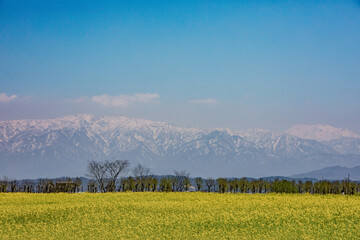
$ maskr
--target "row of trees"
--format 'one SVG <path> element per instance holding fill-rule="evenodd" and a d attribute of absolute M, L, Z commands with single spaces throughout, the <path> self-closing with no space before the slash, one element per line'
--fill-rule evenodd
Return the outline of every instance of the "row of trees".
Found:
<path fill-rule="evenodd" d="M 75 193 L 84 191 L 82 184 L 82 180 L 79 178 L 71 179 L 71 178 L 55 180 L 49 179 L 39 179 L 38 181 L 28 180 L 19 181 L 15 180 L 10 180 L 5 177 L 0 182 L 0 192 L 16 192 L 39 193 L 53 193 L 60 192 Z"/>
<path fill-rule="evenodd" d="M 132 176 L 125 178 L 119 178 L 127 173 L 128 173 L 130 164 L 128 160 L 118 160 L 110 161 L 108 160 L 104 162 L 90 161 L 88 167 L 88 172 L 86 176 L 94 180 L 88 184 L 88 191 L 93 192 L 136 191 L 188 191 L 191 185 L 189 176 L 191 175 L 184 170 L 182 171 L 174 171 L 174 176 L 170 177 L 164 177 L 159 180 L 159 179 L 150 174 L 150 169 L 140 164 L 139 164 L 132 169 Z"/>
<path fill-rule="evenodd" d="M 182 171 L 174 171 L 174 176 L 167 176 L 159 178 L 152 175 L 138 175 L 134 173 L 133 178 L 132 176 L 125 178 L 121 178 L 119 187 L 117 191 L 133 191 L 137 192 L 152 191 L 175 192 L 189 191 L 191 184 L 189 176 L 190 174 L 184 170 Z M 139 165 L 134 169 L 140 169 L 138 168 L 149 170 L 140 165 Z"/>
<path fill-rule="evenodd" d="M 102 163 L 93 161 L 89 163 L 88 169 L 89 173 L 87 176 L 97 180 L 88 185 L 88 192 L 128 191 L 153 191 L 176 192 L 189 191 L 192 186 L 190 179 L 190 173 L 185 170 L 179 171 L 174 171 L 174 175 L 158 178 L 150 174 L 150 169 L 139 164 L 132 170 L 132 176 L 126 178 L 116 179 L 121 175 L 127 173 L 129 169 L 129 162 L 125 160 L 116 160 L 112 162 L 106 161 Z M 297 181 L 281 180 L 276 179 L 272 181 L 268 181 L 263 179 L 249 180 L 246 178 L 233 178 L 229 179 L 225 178 L 212 179 L 214 178 L 203 179 L 199 177 L 194 179 L 193 184 L 196 191 L 218 192 L 223 193 L 229 192 L 236 193 L 266 193 L 270 192 L 283 193 L 301 193 L 324 194 L 354 194 L 360 192 L 360 183 L 350 181 L 349 178 L 343 181 L 329 181 L 325 180 L 316 182 L 309 181 L 303 182 L 301 180 Z M 108 166 L 113 166 L 112 171 L 117 175 L 112 175 Z M 110 185 L 112 188 L 105 187 Z M 107 176 L 102 178 L 98 176 Z M 116 185 L 117 181 L 120 184 Z"/>
<path fill-rule="evenodd" d="M 299 193 L 322 194 L 347 194 L 351 195 L 353 194 L 360 193 L 360 183 L 358 182 L 351 181 L 348 179 L 341 181 L 331 181 L 325 180 L 313 182 L 314 181 L 306 181 L 304 182 L 300 180 L 297 181 L 293 180 L 281 180 L 277 179 L 270 181 L 260 179 L 249 181 L 245 178 L 239 179 L 230 179 L 220 178 L 216 180 L 218 187 L 218 192 L 225 193 L 223 192 L 244 193 L 267 193 L 271 192 L 280 193 Z"/>
<path fill-rule="evenodd" d="M 35 183 L 31 181 L 27 180 L 20 183 L 15 180 L 11 181 L 5 177 L 0 183 L 0 192 L 34 192 L 43 193 L 64 192 L 73 193 L 81 191 L 98 192 L 135 191 L 133 192 L 155 191 L 170 192 L 197 191 L 227 193 L 267 193 L 271 192 L 282 193 L 299 193 L 322 194 L 353 194 L 360 193 L 360 183 L 352 181 L 348 179 L 341 181 L 329 181 L 325 180 L 313 182 L 309 181 L 281 180 L 277 179 L 273 180 L 258 179 L 250 180 L 246 178 L 220 178 L 216 179 L 210 178 L 204 179 L 199 177 L 194 179 L 190 179 L 190 173 L 185 170 L 179 171 L 174 171 L 174 174 L 170 176 L 158 177 L 151 175 L 150 169 L 139 164 L 132 169 L 132 171 L 128 160 L 116 160 L 110 161 L 109 160 L 102 162 L 94 161 L 90 161 L 88 165 L 88 173 L 85 175 L 91 179 L 84 188 L 80 178 L 70 179 L 55 181 L 43 179 Z M 122 177 L 131 170 L 133 176 Z"/>
<path fill-rule="evenodd" d="M 129 177 L 121 179 L 119 186 L 116 191 L 151 191 L 174 192 L 189 191 L 189 189 L 193 189 L 195 191 L 210 192 L 229 193 L 268 193 L 272 192 L 279 193 L 299 193 L 322 194 L 348 194 L 350 195 L 360 193 L 360 183 L 346 180 L 342 181 L 328 181 L 324 180 L 316 182 L 309 181 L 303 182 L 301 180 L 297 181 L 281 180 L 276 179 L 272 181 L 262 180 L 264 179 L 253 180 L 249 180 L 245 178 L 239 179 L 232 179 L 220 178 L 216 179 L 208 178 L 209 179 L 195 178 L 193 181 L 194 186 L 192 186 L 190 179 L 185 177 L 182 183 L 177 180 L 179 176 L 173 175 L 175 176 L 162 177 L 159 179 L 152 176 L 148 176 L 143 179 L 143 181 L 133 177 Z"/>

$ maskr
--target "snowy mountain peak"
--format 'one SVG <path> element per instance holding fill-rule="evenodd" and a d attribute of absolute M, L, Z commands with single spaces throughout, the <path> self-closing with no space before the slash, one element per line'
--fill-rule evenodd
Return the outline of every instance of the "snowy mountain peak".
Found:
<path fill-rule="evenodd" d="M 318 125 L 296 125 L 286 130 L 286 133 L 306 139 L 311 139 L 319 141 L 325 141 L 347 137 L 356 138 L 360 138 L 360 136 L 357 134 L 347 129 L 337 128 L 333 127 L 333 126 L 321 124 L 316 124 Z"/>

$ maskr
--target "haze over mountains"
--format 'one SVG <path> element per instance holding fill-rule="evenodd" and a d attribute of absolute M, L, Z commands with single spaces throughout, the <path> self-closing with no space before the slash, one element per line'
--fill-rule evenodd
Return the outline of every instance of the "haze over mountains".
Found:
<path fill-rule="evenodd" d="M 241 177 L 245 176 L 254 177 L 277 175 L 289 176 L 321 168 L 338 165 L 348 167 L 353 167 L 360 164 L 360 139 L 358 135 L 349 131 L 322 125 L 310 126 L 311 131 L 306 132 L 309 126 L 299 126 L 290 129 L 285 133 L 256 129 L 244 131 L 234 131 L 227 129 L 207 129 L 179 127 L 167 123 L 121 117 L 96 117 L 84 114 L 68 116 L 62 118 L 34 120 L 13 120 L 0 122 L 0 175 L 19 178 L 55 177 L 62 176 L 83 176 L 86 172 L 87 160 L 128 159 L 132 164 L 141 163 L 151 168 L 153 174 L 168 174 L 176 170 L 186 169 L 191 172 L 191 176 L 214 177 Z M 323 132 L 318 135 L 317 130 Z"/>
<path fill-rule="evenodd" d="M 350 138 L 360 138 L 358 134 L 352 132 L 347 129 L 336 128 L 332 126 L 322 124 L 319 124 L 315 125 L 296 125 L 286 130 L 287 133 L 296 136 L 306 139 L 311 139 L 319 141 L 328 141 L 347 137 Z"/>
<path fill-rule="evenodd" d="M 331 180 L 343 180 L 349 177 L 351 181 L 352 180 L 359 181 L 360 179 L 360 166 L 350 168 L 338 166 L 334 166 L 332 167 L 328 167 L 321 169 L 315 170 L 307 173 L 297 174 L 290 177 L 299 178 L 312 178 L 322 180 L 322 179 Z"/>

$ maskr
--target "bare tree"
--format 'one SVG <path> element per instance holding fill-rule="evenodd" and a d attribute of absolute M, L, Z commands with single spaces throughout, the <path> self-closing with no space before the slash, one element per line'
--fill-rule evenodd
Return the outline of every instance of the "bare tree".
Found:
<path fill-rule="evenodd" d="M 10 191 L 12 192 L 16 192 L 18 189 L 18 184 L 16 180 L 17 179 L 15 179 L 11 181 L 10 184 Z"/>
<path fill-rule="evenodd" d="M 133 172 L 132 170 L 134 176 L 136 180 L 137 189 L 136 190 L 144 191 L 145 189 L 146 184 L 147 180 L 147 177 L 150 173 L 150 169 L 140 164 L 138 164 L 135 168 L 134 166 Z"/>
<path fill-rule="evenodd" d="M 93 160 L 89 162 L 88 167 L 88 174 L 86 174 L 86 176 L 96 180 L 98 183 L 98 187 L 99 187 L 101 192 L 106 192 L 106 175 L 107 169 L 105 163 L 94 161 L 96 160 Z"/>
<path fill-rule="evenodd" d="M 91 180 L 90 180 L 87 187 L 87 191 L 91 193 L 96 193 L 97 191 L 97 185 L 95 181 Z"/>
<path fill-rule="evenodd" d="M 4 176 L 2 181 L 0 181 L 0 192 L 7 192 L 9 183 L 9 179 L 5 176 Z"/>
<path fill-rule="evenodd" d="M 205 183 L 208 188 L 208 192 L 212 191 L 211 190 L 211 187 L 214 186 L 215 186 L 215 180 L 213 178 L 209 178 L 205 180 Z"/>
<path fill-rule="evenodd" d="M 81 178 L 77 177 L 75 178 L 76 188 L 76 192 L 79 192 L 80 190 L 81 185 L 82 187 L 82 182 Z"/>
<path fill-rule="evenodd" d="M 173 193 L 175 190 L 176 192 L 176 188 L 178 180 L 175 176 L 172 176 L 170 179 L 171 184 L 172 188 Z"/>
<path fill-rule="evenodd" d="M 157 190 L 158 180 L 155 176 L 153 177 L 151 177 L 151 189 L 153 192 Z"/>
<path fill-rule="evenodd" d="M 33 181 L 28 179 L 24 180 L 23 179 L 22 186 L 23 192 L 27 192 L 29 193 L 34 192 L 35 188 L 33 187 L 35 186 Z"/>
<path fill-rule="evenodd" d="M 227 190 L 228 186 L 228 182 L 226 178 L 218 178 L 217 181 L 218 185 L 218 189 L 220 193 L 225 193 Z"/>
<path fill-rule="evenodd" d="M 159 190 L 163 192 L 169 192 L 173 191 L 172 186 L 172 179 L 168 177 L 165 177 L 161 178 L 159 186 Z"/>
<path fill-rule="evenodd" d="M 197 187 L 197 191 L 200 191 L 202 189 L 203 185 L 203 179 L 201 177 L 197 177 L 196 179 L 195 177 L 195 182 Z"/>
<path fill-rule="evenodd" d="M 189 179 L 190 173 L 185 170 L 180 171 L 176 171 L 175 169 L 174 174 L 175 175 L 174 178 L 175 180 L 173 182 L 175 188 L 174 191 L 184 191 L 185 187 L 187 187 L 187 186 Z"/>
<path fill-rule="evenodd" d="M 111 161 L 107 160 L 104 162 L 98 162 L 93 160 L 89 162 L 88 167 L 88 174 L 86 174 L 86 176 L 96 180 L 98 182 L 98 186 L 101 192 L 114 191 L 115 189 L 116 181 L 121 173 L 125 173 L 129 166 L 129 161 L 127 160 L 117 160 Z"/>
<path fill-rule="evenodd" d="M 185 191 L 188 191 L 191 185 L 190 179 L 187 177 L 184 179 L 184 185 Z"/>
<path fill-rule="evenodd" d="M 130 164 L 128 160 L 116 160 L 112 161 L 106 160 L 108 161 L 105 161 L 106 174 L 107 186 L 106 184 L 107 191 L 111 191 L 111 192 L 115 191 L 116 187 L 116 182 L 120 174 L 125 174 L 127 171 Z"/>

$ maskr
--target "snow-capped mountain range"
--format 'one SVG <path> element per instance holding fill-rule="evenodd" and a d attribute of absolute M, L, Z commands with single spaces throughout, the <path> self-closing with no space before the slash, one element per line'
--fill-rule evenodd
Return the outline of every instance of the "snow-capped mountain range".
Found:
<path fill-rule="evenodd" d="M 53 119 L 23 120 L 0 121 L 0 175 L 19 178 L 70 176 L 83 176 L 86 172 L 87 161 L 92 160 L 119 159 L 128 159 L 132 164 L 141 163 L 151 168 L 153 174 L 169 174 L 176 170 L 187 169 L 193 176 L 212 177 L 248 176 L 255 177 L 274 175 L 290 175 L 330 166 L 337 165 L 351 167 L 360 164 L 360 138 L 356 135 L 352 135 L 339 131 L 337 136 L 322 142 L 311 139 L 306 139 L 296 136 L 301 132 L 297 126 L 297 132 L 289 131 L 285 133 L 256 129 L 244 131 L 234 131 L 227 129 L 207 129 L 179 127 L 168 123 L 122 117 L 95 117 L 91 115 L 82 114 Z"/>
<path fill-rule="evenodd" d="M 306 139 L 313 139 L 319 141 L 328 141 L 341 138 L 360 138 L 360 136 L 357 134 L 347 129 L 337 128 L 328 125 L 322 124 L 318 124 L 316 125 L 296 125 L 286 130 L 286 133 L 300 137 Z"/>

